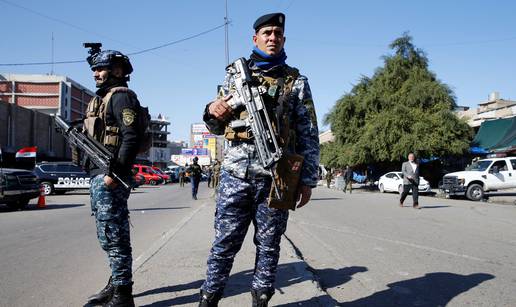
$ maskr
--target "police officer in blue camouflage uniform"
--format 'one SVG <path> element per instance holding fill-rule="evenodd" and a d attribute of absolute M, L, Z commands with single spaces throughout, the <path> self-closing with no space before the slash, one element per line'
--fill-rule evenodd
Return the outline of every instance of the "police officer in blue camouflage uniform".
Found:
<path fill-rule="evenodd" d="M 88 304 L 102 304 L 109 307 L 122 306 L 134 306 L 132 291 L 132 250 L 130 240 L 129 213 L 127 201 L 131 191 L 114 179 L 112 173 L 116 174 L 127 183 L 132 183 L 132 175 L 131 170 L 139 148 L 138 119 L 139 103 L 134 92 L 128 89 L 127 82 L 133 69 L 128 57 L 117 51 L 108 50 L 95 52 L 88 59 L 91 68 L 96 82 L 97 94 L 88 105 L 85 127 L 86 132 L 95 138 L 114 154 L 115 158 L 111 173 L 105 173 L 89 162 L 90 173 L 92 177 L 90 190 L 92 214 L 95 218 L 98 239 L 103 250 L 107 253 L 112 273 L 106 286 L 98 293 L 88 298 Z M 92 131 L 95 127 L 88 128 L 87 122 L 102 121 L 101 131 Z"/>
<path fill-rule="evenodd" d="M 223 86 L 223 92 L 218 99 L 210 103 L 206 107 L 203 119 L 211 132 L 218 135 L 224 134 L 229 143 L 222 166 L 216 204 L 215 229 L 215 237 L 207 263 L 207 275 L 201 289 L 199 306 L 217 306 L 229 276 L 235 256 L 241 247 L 250 223 L 254 224 L 254 242 L 256 246 L 256 255 L 254 273 L 251 288 L 252 306 L 266 306 L 274 293 L 274 284 L 279 258 L 281 237 L 287 228 L 288 210 L 269 207 L 268 200 L 272 181 L 270 172 L 262 167 L 252 139 L 232 130 L 228 123 L 233 120 L 245 118 L 245 111 L 231 108 L 231 98 L 232 76 L 228 73 Z M 311 198 L 311 189 L 315 187 L 318 179 L 319 152 L 318 129 L 312 97 L 307 78 L 299 74 L 297 70 L 285 64 L 286 55 L 283 48 L 284 42 L 285 15 L 280 12 L 259 17 L 254 24 L 255 33 L 253 37 L 254 48 L 247 64 L 254 78 L 268 87 L 262 95 L 268 106 L 275 105 L 281 99 L 286 105 L 289 127 L 288 132 L 292 136 L 286 150 L 304 157 L 304 163 L 302 167 L 297 208 L 304 206 Z"/>

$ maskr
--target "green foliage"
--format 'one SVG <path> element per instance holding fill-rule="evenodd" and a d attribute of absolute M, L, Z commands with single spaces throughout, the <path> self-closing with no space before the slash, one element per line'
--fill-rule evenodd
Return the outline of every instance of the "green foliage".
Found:
<path fill-rule="evenodd" d="M 390 46 L 394 51 L 394 55 L 384 56 L 384 66 L 377 69 L 371 78 L 363 76 L 350 92 L 339 99 L 325 118 L 325 123 L 330 125 L 335 138 L 334 142 L 324 144 L 321 148 L 321 159 L 323 164 L 335 167 L 339 167 L 348 164 L 353 165 L 380 162 L 399 161 L 411 151 L 422 157 L 454 155 L 459 155 L 468 150 L 472 134 L 471 128 L 463 121 L 458 119 L 452 111 L 456 104 L 452 90 L 445 84 L 438 80 L 433 72 L 428 70 L 428 60 L 423 52 L 415 47 L 410 36 L 405 32 L 402 37 L 395 40 Z"/>

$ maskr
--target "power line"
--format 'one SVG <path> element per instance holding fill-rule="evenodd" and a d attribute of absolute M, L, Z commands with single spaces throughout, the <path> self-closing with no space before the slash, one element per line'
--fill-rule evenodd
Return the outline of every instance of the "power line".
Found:
<path fill-rule="evenodd" d="M 124 45 L 129 45 L 123 42 L 112 38 L 100 33 L 92 31 L 88 29 L 81 27 L 60 19 L 50 16 L 32 9 L 12 2 L 7 0 L 0 0 L 0 2 L 13 6 L 44 18 L 67 26 L 83 32 L 93 34 L 100 37 L 103 37 L 112 41 L 120 43 Z"/>
<path fill-rule="evenodd" d="M 177 40 L 164 44 L 154 47 L 134 52 L 126 54 L 129 55 L 137 55 L 166 47 L 196 38 L 214 31 L 226 26 L 226 25 L 231 23 L 227 21 L 222 24 L 212 28 L 196 34 Z M 43 62 L 19 63 L 0 63 L 0 66 L 32 66 L 43 65 L 62 64 L 66 64 L 81 63 L 86 61 L 84 60 L 71 60 L 69 61 L 65 61 Z M 1 1 L 5 0 L 0 0 Z"/>

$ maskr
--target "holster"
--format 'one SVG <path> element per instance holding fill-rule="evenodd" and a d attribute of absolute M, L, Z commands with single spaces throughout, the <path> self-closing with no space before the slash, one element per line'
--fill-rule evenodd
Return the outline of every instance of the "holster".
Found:
<path fill-rule="evenodd" d="M 279 192 L 279 199 L 273 186 L 271 189 L 269 196 L 269 201 L 268 206 L 272 208 L 281 209 L 288 209 L 295 210 L 297 199 L 301 172 L 304 159 L 302 155 L 285 153 L 277 163 L 275 175 L 273 179 L 275 182 Z"/>

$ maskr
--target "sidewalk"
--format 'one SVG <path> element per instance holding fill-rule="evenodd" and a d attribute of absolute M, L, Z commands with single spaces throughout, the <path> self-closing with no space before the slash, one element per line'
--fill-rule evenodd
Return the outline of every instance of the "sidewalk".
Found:
<path fill-rule="evenodd" d="M 200 207 L 176 225 L 171 226 L 170 230 L 162 235 L 162 239 L 154 243 L 152 247 L 136 260 L 133 265 L 135 283 L 134 288 L 135 303 L 139 306 L 197 306 L 199 298 L 199 289 L 205 277 L 207 256 L 214 236 L 213 224 L 214 208 L 214 200 L 208 196 L 211 191 L 204 188 L 196 205 Z M 329 306 L 330 298 L 320 290 L 305 262 L 297 256 L 291 243 L 283 237 L 281 247 L 281 255 L 276 284 L 276 293 L 270 301 L 270 306 Z M 219 305 L 224 306 L 251 306 L 250 285 L 253 271 L 255 255 L 252 240 L 253 230 L 251 226 L 241 251 L 237 255 L 224 296 Z"/>

